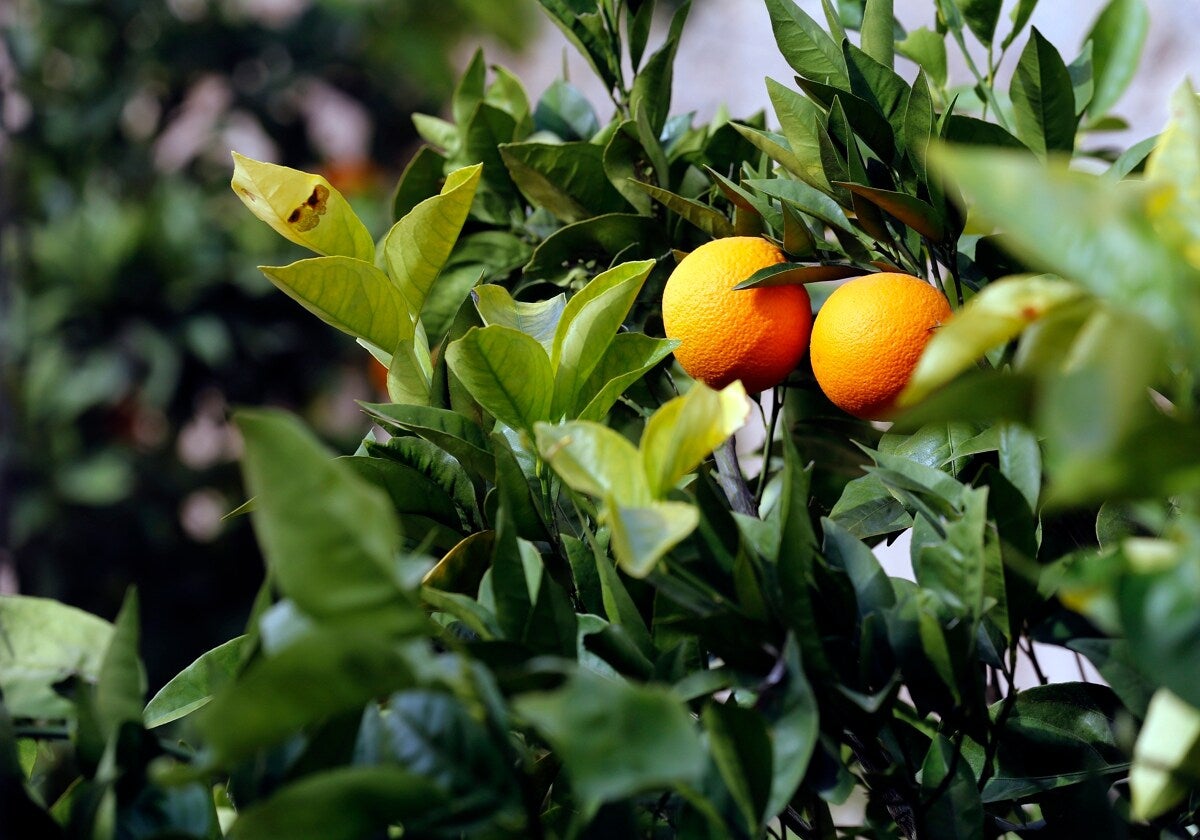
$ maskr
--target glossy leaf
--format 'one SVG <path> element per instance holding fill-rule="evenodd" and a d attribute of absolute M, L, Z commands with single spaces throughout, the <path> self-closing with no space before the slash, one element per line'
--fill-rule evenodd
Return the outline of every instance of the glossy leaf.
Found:
<path fill-rule="evenodd" d="M 745 422 L 749 412 L 749 406 L 745 391 L 738 381 L 716 392 L 701 383 L 694 384 L 688 393 L 665 404 L 647 422 L 639 447 L 652 497 L 662 498 L 686 475 Z"/>
<path fill-rule="evenodd" d="M 548 130 L 565 140 L 590 140 L 600 129 L 598 120 L 592 106 L 579 90 L 563 79 L 556 79 L 547 89 L 538 102 L 534 113 L 535 127 L 541 130 Z"/>
<path fill-rule="evenodd" d="M 514 300 L 506 288 L 495 284 L 484 284 L 472 290 L 471 295 L 485 326 L 500 325 L 522 332 L 537 340 L 549 354 L 552 348 L 554 335 L 566 304 L 565 293 L 544 300 L 529 302 Z"/>
<path fill-rule="evenodd" d="M 773 774 L 772 759 L 772 743 L 763 719 L 756 711 L 733 704 L 712 702 L 706 706 L 701 717 L 709 739 L 709 748 L 722 778 L 732 794 L 747 827 L 753 832 L 757 831 L 762 821 L 768 802 Z"/>
<path fill-rule="evenodd" d="M 664 44 L 647 59 L 645 66 L 637 73 L 630 88 L 629 106 L 632 113 L 644 111 L 649 125 L 655 136 L 660 135 L 669 116 L 674 62 L 682 30 L 691 8 L 691 0 L 686 0 L 675 9 Z"/>
<path fill-rule="evenodd" d="M 384 272 L 367 262 L 346 257 L 334 256 L 308 259 L 285 266 L 260 268 L 268 279 L 285 293 L 328 324 L 364 340 L 389 353 L 402 343 L 410 342 L 414 334 L 411 313 L 400 291 Z"/>
<path fill-rule="evenodd" d="M 1018 137 L 1028 146 L 1041 156 L 1054 152 L 1070 152 L 1074 147 L 1076 123 L 1073 85 L 1065 64 L 1055 48 L 1034 28 L 1029 42 L 1022 54 L 1016 68 L 1010 91 Z"/>
<path fill-rule="evenodd" d="M 733 225 L 724 214 L 708 205 L 676 194 L 656 186 L 638 181 L 634 181 L 630 184 L 640 190 L 705 233 L 714 238 L 721 238 L 733 235 Z"/>
<path fill-rule="evenodd" d="M 576 141 L 556 144 L 528 142 L 502 145 L 500 151 L 513 180 L 533 205 L 547 209 L 564 222 L 574 222 L 597 215 L 629 209 L 626 203 L 605 175 L 602 148 L 592 143 Z"/>
<path fill-rule="evenodd" d="M 657 257 L 668 249 L 660 223 L 651 217 L 633 214 L 608 214 L 565 226 L 554 232 L 538 245 L 525 269 L 526 276 L 534 278 L 560 277 L 569 266 L 582 266 L 590 260 L 607 267 L 618 255 L 635 258 Z"/>
<path fill-rule="evenodd" d="M 204 653 L 162 687 L 147 704 L 143 712 L 144 725 L 148 728 L 155 728 L 182 718 L 204 706 L 211 700 L 215 692 L 231 680 L 237 672 L 244 653 L 247 636 L 239 636 Z"/>
<path fill-rule="evenodd" d="M 113 632 L 100 665 L 94 698 L 98 721 L 108 739 L 125 723 L 141 722 L 146 689 L 146 675 L 139 655 L 140 635 L 139 601 L 136 589 L 131 588 L 127 593 L 113 626 Z"/>
<path fill-rule="evenodd" d="M 816 696 L 802 666 L 799 646 L 794 635 L 787 638 L 782 651 L 782 662 L 785 668 L 785 681 L 778 692 L 763 699 L 762 710 L 768 718 L 771 737 L 773 778 L 765 813 L 769 818 L 781 813 L 794 796 L 809 769 L 819 739 L 819 713 Z"/>
<path fill-rule="evenodd" d="M 553 419 L 561 416 L 579 399 L 581 386 L 588 379 L 617 333 L 653 267 L 649 260 L 621 264 L 597 276 L 568 301 L 556 330 L 550 360 L 554 372 Z"/>
<path fill-rule="evenodd" d="M 665 688 L 633 685 L 578 671 L 558 691 L 523 694 L 514 699 L 514 710 L 552 744 L 562 761 L 572 787 L 586 807 L 644 792 L 660 790 L 679 784 L 696 784 L 704 764 L 704 750 L 686 707 Z"/>
<path fill-rule="evenodd" d="M 769 97 L 787 143 L 786 149 L 770 139 L 768 134 L 739 127 L 739 131 L 770 157 L 817 190 L 827 193 L 832 189 L 822 162 L 820 135 L 824 130 L 825 116 L 816 103 L 768 77 L 766 82 Z"/>
<path fill-rule="evenodd" d="M 609 345 L 600 361 L 580 388 L 575 410 L 579 419 L 601 421 L 624 391 L 667 357 L 678 344 L 673 340 L 652 338 L 641 333 L 618 333 Z"/>
<path fill-rule="evenodd" d="M 733 288 L 743 289 L 833 281 L 869 273 L 866 269 L 850 264 L 831 264 L 799 265 L 791 263 L 780 263 L 759 270 Z"/>
<path fill-rule="evenodd" d="M 651 497 L 638 449 L 618 432 L 598 423 L 586 421 L 575 421 L 556 425 L 540 423 L 535 428 L 538 453 L 572 489 L 599 499 L 610 497 L 625 505 L 647 505 Z"/>
<path fill-rule="evenodd" d="M 392 198 L 392 219 L 398 221 L 414 209 L 420 202 L 439 194 L 443 185 L 446 158 L 430 146 L 422 145 L 409 161 L 396 185 Z"/>
<path fill-rule="evenodd" d="M 770 15 L 772 28 L 780 52 L 791 67 L 802 76 L 847 89 L 849 84 L 845 63 L 840 48 L 816 21 L 791 0 L 767 0 L 767 8 Z"/>
<path fill-rule="evenodd" d="M 50 599 L 15 595 L 3 595 L 0 599 L 0 686 L 8 712 L 14 716 L 41 719 L 70 717 L 72 708 L 70 702 L 56 693 L 51 686 L 74 675 L 91 683 L 97 679 L 114 630 L 113 625 L 93 615 Z"/>
<path fill-rule="evenodd" d="M 878 189 L 857 184 L 839 182 L 837 186 L 842 186 L 890 214 L 928 239 L 934 242 L 941 242 L 945 236 L 945 227 L 936 210 L 926 202 L 904 193 Z"/>
<path fill-rule="evenodd" d="M 369 232 L 339 192 L 324 177 L 269 163 L 260 162 L 233 152 L 234 170 L 231 187 L 250 211 L 285 238 L 324 256 L 338 256 L 372 262 L 375 254 L 374 242 Z"/>
<path fill-rule="evenodd" d="M 513 428 L 531 430 L 536 422 L 549 419 L 554 387 L 550 360 L 544 349 L 535 339 L 510 327 L 494 325 L 483 328 L 473 328 L 446 349 L 447 362 L 475 400 L 497 419 Z"/>
<path fill-rule="evenodd" d="M 362 408 L 380 424 L 415 434 L 434 444 L 453 457 L 465 468 L 483 477 L 494 477 L 495 463 L 487 441 L 479 427 L 463 415 L 453 411 L 423 406 L 363 403 Z"/>
<path fill-rule="evenodd" d="M 1132 80 L 1137 70 L 1143 46 L 1149 30 L 1150 18 L 1148 8 L 1144 0 L 1110 0 L 1087 35 L 1093 46 L 1093 61 L 1095 81 L 1094 93 L 1088 110 L 1093 117 L 1103 116 L 1116 104 Z"/>
<path fill-rule="evenodd" d="M 482 167 L 476 164 L 453 172 L 447 177 L 440 194 L 423 201 L 393 226 L 383 241 L 384 256 L 388 272 L 403 296 L 409 316 L 414 319 L 419 316 L 433 284 L 448 258 L 470 210 L 480 181 Z M 389 351 L 399 343 L 375 344 Z"/>
<path fill-rule="evenodd" d="M 388 497 L 334 458 L 295 418 L 277 411 L 241 411 L 235 419 L 245 442 L 243 473 L 249 493 L 257 500 L 252 516 L 257 537 L 277 588 L 312 616 L 330 615 L 379 606 L 396 600 L 400 595 L 392 570 L 393 559 L 400 546 L 399 528 Z"/>
<path fill-rule="evenodd" d="M 1200 772 L 1200 712 L 1165 688 L 1159 688 L 1151 700 L 1145 723 L 1138 735 L 1130 777 L 1130 787 L 1134 819 L 1147 821 L 1155 819 L 1173 808 L 1188 795 L 1192 781 Z"/>
<path fill-rule="evenodd" d="M 614 498 L 610 497 L 606 499 L 604 517 L 612 532 L 612 548 L 615 559 L 628 575 L 639 578 L 647 576 L 666 553 L 694 531 L 699 522 L 699 511 L 688 503 L 668 501 L 655 501 L 639 506 L 623 506 Z"/>
<path fill-rule="evenodd" d="M 921 785 L 923 794 L 930 799 L 927 812 L 923 816 L 923 830 L 936 837 L 983 838 L 984 810 L 973 775 L 965 761 L 956 760 L 954 745 L 942 735 L 937 735 L 931 744 L 922 766 Z"/>
<path fill-rule="evenodd" d="M 971 367 L 990 349 L 1015 338 L 1030 324 L 1056 309 L 1080 301 L 1086 295 L 1080 287 L 1049 275 L 1008 278 L 988 285 L 951 319 L 935 331 L 898 402 L 902 406 L 913 405 L 937 388 Z"/>

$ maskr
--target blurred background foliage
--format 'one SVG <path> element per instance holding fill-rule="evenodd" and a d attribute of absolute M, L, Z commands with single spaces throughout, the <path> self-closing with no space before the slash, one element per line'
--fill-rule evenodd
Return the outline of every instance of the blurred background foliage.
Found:
<path fill-rule="evenodd" d="M 104 616 L 114 615 L 127 584 L 135 579 L 155 610 L 145 615 L 149 680 L 159 683 L 212 643 L 235 632 L 262 575 L 249 526 L 220 518 L 242 501 L 235 462 L 240 444 L 225 420 L 230 405 L 277 404 L 297 410 L 335 443 L 358 439 L 363 424 L 350 396 L 370 395 L 365 355 L 351 340 L 322 326 L 271 287 L 254 266 L 283 247 L 269 228 L 247 223 L 229 187 L 229 148 L 322 172 L 351 198 L 377 235 L 386 220 L 372 217 L 415 147 L 411 111 L 436 111 L 452 91 L 454 47 L 483 32 L 519 49 L 532 6 L 494 0 L 449 0 L 435 5 L 407 0 L 19 0 L 5 9 L 0 46 L 0 577 L 0 589 L 58 598 Z"/>

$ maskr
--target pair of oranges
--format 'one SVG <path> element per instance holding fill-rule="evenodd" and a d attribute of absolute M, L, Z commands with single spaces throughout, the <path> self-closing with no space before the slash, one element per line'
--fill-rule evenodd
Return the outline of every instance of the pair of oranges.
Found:
<path fill-rule="evenodd" d="M 757 393 L 783 381 L 809 349 L 816 380 L 830 401 L 850 414 L 867 420 L 887 417 L 935 329 L 951 316 L 947 298 L 927 282 L 907 274 L 883 273 L 856 277 L 837 288 L 826 300 L 813 323 L 810 299 L 803 285 L 786 285 L 735 291 L 733 287 L 761 269 L 784 261 L 783 252 L 763 238 L 742 236 L 714 240 L 694 250 L 679 263 L 666 284 L 661 305 L 666 336 L 681 341 L 674 353 L 679 364 L 693 377 L 717 389 L 740 379 L 748 392 Z"/>

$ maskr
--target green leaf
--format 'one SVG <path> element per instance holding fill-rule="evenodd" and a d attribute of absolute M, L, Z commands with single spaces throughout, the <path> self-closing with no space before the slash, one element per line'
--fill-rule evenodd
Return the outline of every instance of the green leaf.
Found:
<path fill-rule="evenodd" d="M 273 164 L 256 161 L 233 152 L 234 168 L 231 187 L 250 211 L 288 240 L 324 256 L 338 256 L 373 262 L 375 253 L 374 242 L 369 232 L 339 192 L 324 177 Z"/>
<path fill-rule="evenodd" d="M 1071 152 L 1074 146 L 1077 121 L 1073 87 L 1070 75 L 1060 55 L 1035 27 L 1017 65 L 1010 90 L 1013 106 L 1017 135 L 1026 145 L 1042 157 L 1051 152 Z"/>
<path fill-rule="evenodd" d="M 226 766 L 294 735 L 299 729 L 360 708 L 369 700 L 411 685 L 414 677 L 394 641 L 377 628 L 348 628 L 335 625 L 305 632 L 277 653 L 255 660 L 237 679 L 220 690 L 198 716 L 198 724 L 218 766 Z"/>
<path fill-rule="evenodd" d="M 905 193 L 879 189 L 847 182 L 835 182 L 837 186 L 842 186 L 893 216 L 901 222 L 933 242 L 942 242 L 946 235 L 943 221 L 936 210 L 926 202 Z"/>
<path fill-rule="evenodd" d="M 822 162 L 821 134 L 825 133 L 825 115 L 814 102 L 768 77 L 766 81 L 769 96 L 781 129 L 787 141 L 786 148 L 770 140 L 768 134 L 740 126 L 735 126 L 743 136 L 806 183 L 826 194 L 833 192 Z"/>
<path fill-rule="evenodd" d="M 445 795 L 433 781 L 398 767 L 386 766 L 352 766 L 320 771 L 297 780 L 277 791 L 264 801 L 254 804 L 238 817 L 230 830 L 230 840 L 274 840 L 285 837 L 295 840 L 354 840 L 384 831 L 392 824 L 421 816 L 445 803 Z"/>
<path fill-rule="evenodd" d="M 535 429 L 538 453 L 572 489 L 599 499 L 611 497 L 621 504 L 631 506 L 649 504 L 651 497 L 638 449 L 619 433 L 601 424 L 587 421 L 573 421 L 555 425 L 540 422 Z"/>
<path fill-rule="evenodd" d="M 1080 54 L 1067 68 L 1072 81 L 1075 103 L 1075 112 L 1078 117 L 1083 114 L 1094 95 L 1094 74 L 1092 54 L 1093 46 L 1092 41 L 1087 41 Z"/>
<path fill-rule="evenodd" d="M 604 26 L 599 12 L 584 11 L 590 7 L 595 8 L 596 4 L 585 4 L 581 9 L 578 3 L 571 0 L 537 0 L 590 64 L 606 87 L 611 91 L 621 77 L 620 66 L 604 32 Z"/>
<path fill-rule="evenodd" d="M 598 275 L 568 301 L 556 330 L 550 360 L 554 373 L 553 418 L 560 417 L 580 399 L 581 385 L 586 382 L 613 340 L 653 267 L 653 260 L 621 264 Z"/>
<path fill-rule="evenodd" d="M 622 506 L 615 498 L 610 497 L 605 500 L 604 519 L 611 528 L 613 555 L 623 570 L 632 577 L 641 578 L 650 574 L 663 556 L 692 532 L 699 523 L 699 510 L 690 504 L 670 501 L 656 501 L 640 506 Z"/>
<path fill-rule="evenodd" d="M 890 69 L 894 67 L 895 44 L 894 39 L 894 0 L 866 0 L 863 21 L 861 28 L 861 43 L 863 52 L 883 66 Z"/>
<path fill-rule="evenodd" d="M 634 214 L 608 214 L 562 227 L 549 236 L 538 245 L 525 269 L 526 276 L 532 280 L 559 277 L 566 273 L 563 266 L 584 266 L 593 261 L 600 265 L 608 265 L 620 254 L 623 259 L 657 257 L 665 253 L 671 245 L 665 240 L 661 222 L 651 217 Z"/>
<path fill-rule="evenodd" d="M 102 730 L 110 738 L 118 731 L 122 724 L 141 721 L 146 689 L 146 676 L 139 654 L 139 642 L 140 634 L 137 589 L 129 588 L 113 627 L 113 632 L 99 669 L 95 695 L 96 710 Z"/>
<path fill-rule="evenodd" d="M 1094 118 L 1107 114 L 1120 98 L 1134 77 L 1149 29 L 1150 17 L 1145 0 L 1110 0 L 1087 35 L 1093 46 L 1093 62 L 1095 82 L 1094 93 L 1088 108 L 1089 114 Z"/>
<path fill-rule="evenodd" d="M 929 803 L 923 817 L 923 831 L 932 837 L 983 838 L 984 811 L 975 779 L 966 761 L 956 760 L 954 745 L 939 733 L 932 742 L 922 765 L 921 778 L 922 794 Z"/>
<path fill-rule="evenodd" d="M 570 223 L 598 215 L 629 209 L 626 201 L 610 182 L 605 172 L 603 147 L 584 141 L 553 144 L 532 142 L 505 144 L 500 147 L 500 153 L 516 185 L 533 205 L 545 208 L 562 221 Z"/>
<path fill-rule="evenodd" d="M 805 12 L 792 0 L 766 0 L 773 32 L 780 52 L 791 67 L 802 76 L 847 90 L 849 86 L 849 80 L 844 59 L 840 48 L 818 23 Z"/>
<path fill-rule="evenodd" d="M 679 480 L 696 468 L 713 450 L 744 424 L 749 412 L 749 403 L 744 389 L 738 381 L 718 391 L 696 382 L 684 396 L 675 398 L 662 406 L 648 420 L 639 446 L 651 494 L 655 498 L 664 498 Z"/>
<path fill-rule="evenodd" d="M 316 617 L 367 609 L 395 602 L 401 595 L 394 577 L 393 561 L 400 547 L 399 527 L 388 496 L 355 474 L 348 465 L 337 460 L 293 417 L 278 411 L 242 411 L 234 418 L 246 444 L 242 468 L 248 492 L 257 502 L 251 518 L 275 585 L 304 611 Z"/>
<path fill-rule="evenodd" d="M 630 185 L 644 192 L 658 202 L 713 238 L 721 238 L 731 236 L 734 232 L 733 225 L 723 213 L 708 205 L 676 194 L 656 186 L 638 181 L 631 181 Z"/>
<path fill-rule="evenodd" d="M 561 293 L 545 300 L 530 302 L 514 300 L 506 288 L 495 284 L 485 284 L 474 288 L 471 294 L 481 318 L 486 326 L 500 325 L 525 333 L 540 343 L 549 355 L 552 350 L 554 336 L 566 304 L 566 295 Z"/>
<path fill-rule="evenodd" d="M 780 691 L 770 693 L 762 699 L 761 708 L 768 719 L 771 736 L 773 776 L 765 813 L 769 819 L 782 812 L 794 796 L 808 770 L 819 736 L 819 711 L 816 697 L 803 669 L 800 657 L 800 647 L 794 635 L 789 635 L 782 650 L 782 662 L 785 667 L 785 677 Z"/>
<path fill-rule="evenodd" d="M 392 220 L 397 221 L 407 215 L 421 202 L 439 194 L 444 180 L 446 158 L 429 145 L 422 145 L 409 161 L 396 185 L 392 198 Z"/>
<path fill-rule="evenodd" d="M 382 243 L 389 276 L 402 294 L 410 319 L 418 318 L 436 279 L 449 257 L 472 205 L 481 178 L 482 166 L 476 165 L 454 171 L 448 176 L 440 193 L 421 202 L 392 227 Z M 389 352 L 398 345 L 399 341 L 390 344 L 375 344 Z"/>
<path fill-rule="evenodd" d="M 832 110 L 835 102 L 840 102 L 852 129 L 882 161 L 892 162 L 896 156 L 896 138 L 886 112 L 881 110 L 881 101 L 886 96 L 895 104 L 902 102 L 902 96 L 907 87 L 900 78 L 859 51 L 852 52 L 847 44 L 848 51 L 862 59 L 856 62 L 853 92 L 797 76 L 797 83 L 805 93 L 825 108 Z M 878 94 L 873 89 L 872 84 L 881 84 Z M 864 91 L 871 99 L 863 99 Z"/>
<path fill-rule="evenodd" d="M 1155 148 L 1146 163 L 1145 178 L 1152 183 L 1171 188 L 1170 192 L 1164 193 L 1162 204 L 1154 207 L 1155 224 L 1161 235 L 1189 255 L 1200 237 L 1200 132 L 1200 100 L 1188 82 L 1176 89 L 1171 101 L 1171 117 Z"/>
<path fill-rule="evenodd" d="M 821 523 L 824 537 L 822 553 L 832 567 L 841 569 L 847 574 L 854 588 L 860 617 L 893 606 L 895 602 L 895 593 L 891 582 L 873 552 L 862 542 L 833 519 L 823 518 Z"/>
<path fill-rule="evenodd" d="M 830 518 L 851 535 L 859 539 L 865 539 L 886 534 L 896 533 L 912 526 L 912 520 L 902 504 L 890 493 L 877 476 L 870 475 L 853 479 L 848 483 L 830 513 Z"/>
<path fill-rule="evenodd" d="M 702 722 L 708 735 L 710 752 L 721 775 L 738 806 L 747 828 L 754 834 L 759 830 L 768 803 L 773 775 L 771 739 L 762 716 L 754 710 L 740 707 L 732 703 L 709 702 L 702 713 Z"/>
<path fill-rule="evenodd" d="M 792 149 L 787 138 L 781 135 L 736 123 L 731 123 L 734 129 L 745 139 L 770 159 L 780 164 L 789 172 L 797 177 L 803 178 L 810 173 L 813 178 L 824 174 L 815 171 L 815 163 L 811 165 L 804 163 Z M 768 79 L 768 85 L 771 86 L 772 80 Z"/>
<path fill-rule="evenodd" d="M 461 76 L 451 99 L 451 111 L 455 123 L 461 126 L 467 124 L 478 105 L 484 100 L 486 77 L 486 63 L 482 48 L 475 51 L 466 69 Z"/>
<path fill-rule="evenodd" d="M 835 200 L 802 182 L 779 179 L 750 179 L 744 182 L 744 186 L 756 190 L 790 204 L 795 208 L 832 227 L 853 234 L 857 233 L 848 221 L 844 212 Z"/>
<path fill-rule="evenodd" d="M 1160 185 L 1124 181 L 1114 185 L 1102 177 L 1069 170 L 1063 165 L 1044 166 L 1024 155 L 957 149 L 940 151 L 937 158 L 971 201 L 973 212 L 1005 229 L 1011 251 L 1032 265 L 1077 282 L 1120 307 L 1139 314 L 1166 331 L 1182 336 L 1194 333 L 1187 322 L 1195 289 L 1191 271 L 1180 263 L 1154 224 L 1155 216 L 1169 212 L 1159 205 L 1165 193 Z"/>
<path fill-rule="evenodd" d="M 387 458 L 358 456 L 347 456 L 338 460 L 350 466 L 354 473 L 370 484 L 386 493 L 395 511 L 402 516 L 409 515 L 424 516 L 453 530 L 460 531 L 464 524 L 453 499 L 443 484 L 421 471 L 398 461 Z M 454 487 L 459 494 L 458 501 L 474 501 L 469 496 L 463 497 L 465 488 Z M 409 533 L 408 537 L 416 539 L 419 535 Z M 455 463 L 450 470 L 461 470 Z M 410 439 L 414 442 L 426 443 Z"/>
<path fill-rule="evenodd" d="M 664 687 L 632 685 L 580 671 L 570 677 L 564 687 L 556 691 L 521 694 L 513 700 L 514 710 L 549 742 L 561 760 L 573 790 L 587 812 L 602 802 L 618 800 L 639 793 L 697 784 L 705 762 L 705 754 L 687 708 Z"/>
<path fill-rule="evenodd" d="M 426 406 L 364 403 L 360 406 L 375 420 L 385 426 L 396 428 L 415 434 L 434 444 L 453 457 L 466 469 L 483 478 L 494 478 L 495 464 L 487 441 L 479 427 L 465 416 L 453 411 Z"/>
<path fill-rule="evenodd" d="M 579 90 L 563 79 L 556 79 L 547 89 L 537 104 L 534 115 L 535 127 L 539 130 L 549 131 L 565 140 L 589 140 L 599 131 L 600 127 L 597 117 L 589 101 Z"/>
<path fill-rule="evenodd" d="M 951 114 L 946 123 L 945 140 L 950 143 L 964 145 L 1001 147 L 1029 152 L 1027 146 L 1001 126 L 972 117 L 958 114 Z"/>
<path fill-rule="evenodd" d="M 163 686 L 147 704 L 141 716 L 146 728 L 155 728 L 184 717 L 208 704 L 216 692 L 233 679 L 240 665 L 248 636 L 243 635 L 230 640 L 203 654 Z"/>
<path fill-rule="evenodd" d="M 1031 511 L 1037 511 L 1041 491 L 1042 463 L 1040 448 L 1036 435 L 1026 427 L 1011 423 L 1004 423 L 998 426 L 998 459 L 1001 473 L 1017 488 L 1028 503 Z"/>
<path fill-rule="evenodd" d="M 1017 337 L 1032 323 L 1061 307 L 1080 301 L 1086 295 L 1080 287 L 1050 275 L 1009 277 L 990 284 L 972 298 L 962 310 L 935 331 L 897 403 L 902 406 L 914 405 L 930 393 L 974 365 L 989 350 Z"/>
<path fill-rule="evenodd" d="M 1002 51 L 1006 51 L 1021 33 L 1024 29 L 1038 4 L 1039 0 L 1017 0 L 1016 5 L 1012 8 L 1010 15 L 1013 25 L 1011 30 L 1002 43 L 1001 47 Z"/>
<path fill-rule="evenodd" d="M 780 263 L 759 270 L 733 288 L 736 290 L 831 281 L 867 274 L 868 270 L 852 264 L 831 264 L 799 265 L 792 263 Z"/>
<path fill-rule="evenodd" d="M 1133 765 L 1130 772 L 1130 787 L 1133 819 L 1141 821 L 1153 820 L 1171 810 L 1183 800 L 1194 786 L 1193 780 L 1200 774 L 1200 711 L 1165 688 L 1160 688 L 1152 698 L 1146 719 L 1135 744 Z"/>
<path fill-rule="evenodd" d="M 677 341 L 666 339 L 656 339 L 641 333 L 617 333 L 599 361 L 579 390 L 579 397 L 573 410 L 580 419 L 601 421 L 624 391 L 667 357 L 678 345 Z"/>
<path fill-rule="evenodd" d="M 536 422 L 549 419 L 554 387 L 554 379 L 550 360 L 542 346 L 530 336 L 506 326 L 491 326 L 483 328 L 472 328 L 460 339 L 450 344 L 446 352 L 447 362 L 475 400 L 497 419 L 515 429 L 531 430 Z"/>
<path fill-rule="evenodd" d="M 40 719 L 60 719 L 72 716 L 72 704 L 52 689 L 54 684 L 73 676 L 95 683 L 114 631 L 113 626 L 103 619 L 53 600 L 28 596 L 4 595 L 0 597 L 0 689 L 3 693 L 4 705 L 12 716 Z"/>
<path fill-rule="evenodd" d="M 385 273 L 368 262 L 341 256 L 332 256 L 302 260 L 282 267 L 259 267 L 265 276 L 276 286 L 322 320 L 342 331 L 371 343 L 389 354 L 402 343 L 411 342 L 414 336 L 412 315 L 401 292 Z"/>
<path fill-rule="evenodd" d="M 661 134 L 670 112 L 673 66 L 681 33 L 691 8 L 691 0 L 685 0 L 674 12 L 666 39 L 662 47 L 650 56 L 642 70 L 636 74 L 630 90 L 629 107 L 631 112 L 635 114 L 644 109 L 651 129 L 656 137 Z"/>
<path fill-rule="evenodd" d="M 910 31 L 905 39 L 896 43 L 896 50 L 905 57 L 917 63 L 928 75 L 938 89 L 944 89 L 947 83 L 947 54 L 944 37 L 923 26 Z"/>
<path fill-rule="evenodd" d="M 990 46 L 993 40 L 996 28 L 1003 4 L 1002 0 L 955 0 L 959 6 L 966 24 L 985 46 Z"/>

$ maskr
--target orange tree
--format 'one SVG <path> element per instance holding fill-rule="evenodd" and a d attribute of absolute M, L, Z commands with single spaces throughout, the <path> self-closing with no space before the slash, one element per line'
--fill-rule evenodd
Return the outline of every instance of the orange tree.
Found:
<path fill-rule="evenodd" d="M 1182 87 L 1166 132 L 1119 155 L 1091 145 L 1132 74 L 1147 22 L 1140 1 L 1112 0 L 1070 64 L 1028 23 L 1037 3 L 1021 0 L 1003 22 L 999 0 L 937 0 L 937 30 L 902 31 L 888 1 L 825 3 L 821 22 L 788 0 L 765 0 L 779 48 L 797 77 L 768 84 L 775 117 L 701 124 L 668 113 L 673 59 L 689 6 L 677 9 L 664 43 L 646 55 L 653 2 L 541 0 L 609 89 L 616 113 L 607 123 L 564 81 L 531 103 L 513 75 L 475 59 L 458 85 L 450 118 L 416 117 L 425 145 L 395 190 L 394 224 L 378 241 L 323 178 L 237 157 L 232 186 L 252 213 L 314 256 L 262 271 L 281 289 L 386 364 L 391 402 L 362 406 L 376 426 L 355 453 L 334 457 L 294 418 L 267 410 L 239 414 L 247 498 L 268 573 L 242 635 L 205 654 L 146 703 L 138 658 L 138 599 L 132 593 L 114 624 L 45 600 L 0 599 L 0 797 L 17 836 L 310 838 L 437 837 L 1190 837 L 1200 777 L 1200 427 L 1194 415 L 1200 340 L 1200 103 Z M 758 413 L 738 380 L 718 391 L 686 377 L 662 332 L 661 293 L 681 254 L 731 235 L 763 237 L 787 254 L 737 282 L 744 287 L 805 284 L 819 310 L 832 282 L 863 274 L 904 273 L 929 281 L 954 313 L 936 328 L 885 423 L 855 419 L 824 397 L 805 359 L 761 402 L 766 436 L 756 474 L 741 468 L 729 436 Z M 1049 646 L 1077 654 L 1081 679 L 1019 686 L 1016 666 Z M 908 531 L 912 575 L 888 576 L 871 549 Z M 975 80 L 968 88 L 947 87 L 947 51 L 960 50 Z M 999 62 L 1021 45 L 1010 84 L 998 86 Z M 897 54 L 916 63 L 909 78 L 896 73 Z M 1104 682 L 1083 678 L 1088 659 Z"/>

